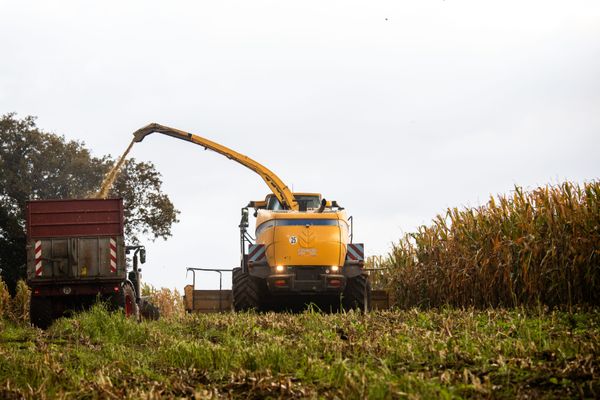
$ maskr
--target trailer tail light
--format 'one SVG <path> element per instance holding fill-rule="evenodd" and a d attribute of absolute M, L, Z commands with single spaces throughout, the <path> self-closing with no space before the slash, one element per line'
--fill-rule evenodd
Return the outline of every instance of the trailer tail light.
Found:
<path fill-rule="evenodd" d="M 279 280 L 275 280 L 274 283 L 275 286 L 282 287 L 287 286 L 287 281 L 283 279 L 277 279 Z"/>
<path fill-rule="evenodd" d="M 328 282 L 329 286 L 334 287 L 341 287 L 342 284 L 341 280 L 337 279 L 330 279 Z"/>

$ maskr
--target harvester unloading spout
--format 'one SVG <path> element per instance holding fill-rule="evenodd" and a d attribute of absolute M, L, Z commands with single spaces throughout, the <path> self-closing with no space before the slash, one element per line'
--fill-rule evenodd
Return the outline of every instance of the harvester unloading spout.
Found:
<path fill-rule="evenodd" d="M 135 142 L 140 142 L 147 136 L 152 133 L 159 133 L 163 134 L 199 145 L 205 148 L 216 152 L 230 159 L 239 163 L 260 175 L 284 208 L 297 211 L 299 206 L 291 191 L 277 175 L 256 161 L 246 156 L 224 146 L 205 138 L 180 130 L 155 123 L 150 124 L 137 130 L 133 134 Z"/>

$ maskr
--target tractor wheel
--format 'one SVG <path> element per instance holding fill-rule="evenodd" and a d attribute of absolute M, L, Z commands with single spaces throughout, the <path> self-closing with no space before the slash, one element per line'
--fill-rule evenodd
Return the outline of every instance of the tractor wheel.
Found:
<path fill-rule="evenodd" d="M 260 310 L 261 308 L 265 290 L 265 284 L 259 278 L 253 277 L 246 272 L 243 272 L 241 268 L 234 268 L 232 275 L 232 282 L 233 302 L 234 310 L 239 311 Z"/>
<path fill-rule="evenodd" d="M 32 294 L 30 301 L 30 320 L 33 325 L 39 328 L 43 329 L 47 329 L 52 323 L 54 319 L 52 299 L 47 297 L 33 296 Z"/>
<path fill-rule="evenodd" d="M 139 314 L 138 306 L 135 297 L 135 293 L 133 289 L 129 284 L 125 284 L 120 292 L 111 295 L 110 299 L 110 303 L 111 309 L 116 310 L 121 310 L 125 313 L 126 317 L 131 317 L 137 319 Z"/>
<path fill-rule="evenodd" d="M 158 308 L 152 303 L 145 299 L 141 299 L 141 304 L 139 308 L 140 315 L 143 319 L 157 321 L 160 317 L 160 312 Z"/>
<path fill-rule="evenodd" d="M 347 279 L 346 287 L 343 293 L 342 303 L 345 310 L 354 309 L 358 309 L 368 311 L 371 306 L 371 291 L 370 284 L 366 275 L 361 274 L 357 276 Z"/>
<path fill-rule="evenodd" d="M 126 284 L 123 289 L 124 303 L 124 310 L 126 317 L 130 317 L 138 320 L 139 315 L 139 311 L 138 306 L 136 302 L 136 298 L 135 293 L 132 287 Z"/>

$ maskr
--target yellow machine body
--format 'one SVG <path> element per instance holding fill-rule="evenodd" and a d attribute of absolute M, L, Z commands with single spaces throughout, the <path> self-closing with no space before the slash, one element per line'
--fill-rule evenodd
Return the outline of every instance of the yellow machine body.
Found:
<path fill-rule="evenodd" d="M 344 265 L 349 237 L 348 220 L 345 211 L 327 211 L 319 213 L 309 212 L 258 210 L 256 225 L 256 243 L 265 245 L 267 262 L 271 266 L 340 266 Z"/>

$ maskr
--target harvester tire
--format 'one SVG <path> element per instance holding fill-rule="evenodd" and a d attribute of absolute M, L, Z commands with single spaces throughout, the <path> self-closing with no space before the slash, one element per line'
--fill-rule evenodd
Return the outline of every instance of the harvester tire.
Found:
<path fill-rule="evenodd" d="M 47 329 L 51 325 L 54 320 L 52 301 L 50 298 L 37 296 L 32 295 L 30 301 L 30 320 L 33 325 L 39 328 L 43 329 Z"/>
<path fill-rule="evenodd" d="M 371 308 L 371 291 L 370 284 L 366 275 L 362 274 L 351 278 L 348 278 L 344 292 L 343 291 L 342 303 L 345 310 L 357 309 L 367 311 Z"/>
<path fill-rule="evenodd" d="M 246 272 L 243 272 L 241 268 L 234 268 L 232 274 L 232 282 L 233 302 L 234 310 L 239 311 L 260 310 L 265 291 L 264 284 L 260 279 L 252 276 Z"/>

